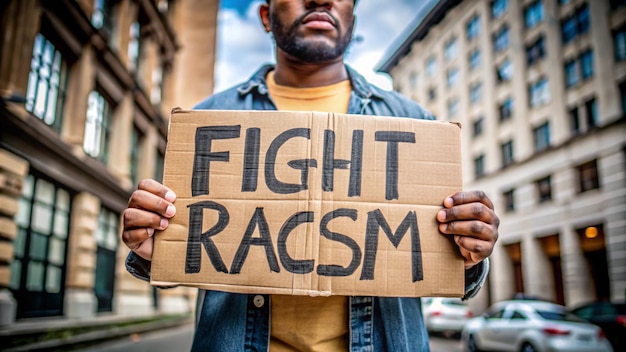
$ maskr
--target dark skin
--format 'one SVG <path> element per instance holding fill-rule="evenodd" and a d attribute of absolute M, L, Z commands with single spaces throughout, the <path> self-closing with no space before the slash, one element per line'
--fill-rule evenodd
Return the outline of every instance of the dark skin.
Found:
<path fill-rule="evenodd" d="M 304 46 L 319 49 L 326 52 L 335 48 L 343 35 L 351 35 L 348 30 L 354 22 L 354 4 L 352 0 L 273 0 L 268 4 L 260 5 L 259 14 L 264 27 L 268 32 L 272 30 L 272 18 L 287 26 L 292 26 L 297 40 Z M 457 245 L 468 269 L 481 262 L 491 254 L 498 236 L 499 219 L 495 213 L 493 203 L 483 191 L 464 191 L 455 193 L 443 200 L 443 207 L 437 214 L 436 218 L 439 223 L 439 230 L 443 235 L 452 236 Z M 167 228 L 170 218 L 177 212 L 174 204 L 176 196 L 172 190 L 156 181 L 147 179 L 141 181 L 129 200 L 128 207 L 123 214 L 123 229 L 122 240 L 131 250 L 144 259 L 152 260 L 153 236 L 155 231 Z M 290 53 L 276 46 L 276 58 L 275 79 L 278 84 L 296 87 L 315 87 L 333 84 L 349 78 L 343 60 L 343 51 L 339 49 L 339 55 L 335 57 L 326 57 L 321 60 L 309 60 L 298 58 L 297 54 Z M 310 10 L 316 15 L 308 18 Z M 273 33 L 277 38 L 282 33 Z M 297 24 L 299 18 L 303 24 Z"/>

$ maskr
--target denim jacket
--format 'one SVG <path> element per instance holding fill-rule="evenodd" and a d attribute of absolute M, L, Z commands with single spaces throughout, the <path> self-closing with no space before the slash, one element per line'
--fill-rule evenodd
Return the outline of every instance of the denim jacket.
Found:
<path fill-rule="evenodd" d="M 197 324 L 192 351 L 265 351 L 269 350 L 271 301 L 269 295 L 240 294 L 200 290 L 198 295 Z M 422 317 L 420 298 L 356 297 L 349 297 L 349 350 L 353 352 L 376 351 L 429 351 L 427 331 Z M 382 90 L 370 84 L 350 67 L 346 66 L 352 86 L 348 114 L 384 115 L 434 120 L 433 116 L 416 103 L 396 93 Z M 245 83 L 210 97 L 198 104 L 194 109 L 245 110 L 277 110 L 269 94 L 265 79 L 266 75 L 273 67 L 268 65 L 261 68 Z M 474 296 L 482 286 L 489 269 L 489 262 L 486 260 L 465 272 L 465 299 Z M 140 279 L 149 280 L 151 263 L 130 252 L 126 262 L 127 271 Z"/>

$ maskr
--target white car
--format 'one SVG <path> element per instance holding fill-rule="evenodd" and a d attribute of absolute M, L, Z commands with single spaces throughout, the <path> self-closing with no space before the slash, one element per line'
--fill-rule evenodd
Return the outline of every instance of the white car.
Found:
<path fill-rule="evenodd" d="M 551 351 L 584 352 L 613 352 L 612 347 L 600 328 L 583 320 L 568 312 L 564 306 L 542 301 L 532 301 L 512 300 L 497 303 L 490 307 L 484 315 L 470 320 L 463 329 L 461 338 L 466 351 L 497 351 L 546 352 Z"/>
<path fill-rule="evenodd" d="M 473 317 L 473 313 L 467 302 L 457 298 L 450 298 L 437 297 L 433 298 L 423 298 L 423 314 L 426 327 L 430 333 L 442 333 L 446 335 L 460 334 L 465 323 Z"/>

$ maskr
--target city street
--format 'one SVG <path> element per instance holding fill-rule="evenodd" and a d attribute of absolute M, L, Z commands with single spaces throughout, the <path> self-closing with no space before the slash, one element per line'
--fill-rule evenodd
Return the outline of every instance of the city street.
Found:
<path fill-rule="evenodd" d="M 193 333 L 193 325 L 188 325 L 182 327 L 140 334 L 135 334 L 125 338 L 79 350 L 85 352 L 168 352 L 173 351 L 184 352 L 190 350 Z M 458 352 L 462 351 L 462 347 L 458 338 L 447 338 L 434 335 L 431 339 L 431 352 Z"/>

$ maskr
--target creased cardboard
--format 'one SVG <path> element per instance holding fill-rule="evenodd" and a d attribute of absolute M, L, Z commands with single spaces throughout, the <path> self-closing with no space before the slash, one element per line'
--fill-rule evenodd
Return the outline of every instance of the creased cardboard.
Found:
<path fill-rule="evenodd" d="M 164 184 L 177 192 L 176 213 L 166 230 L 155 234 L 151 279 L 154 285 L 184 285 L 231 292 L 306 295 L 443 296 L 462 296 L 464 289 L 464 263 L 451 240 L 438 232 L 435 216 L 445 197 L 462 189 L 459 125 L 449 123 L 402 118 L 305 112 L 270 111 L 190 111 L 174 109 L 171 115 L 165 162 Z"/>

